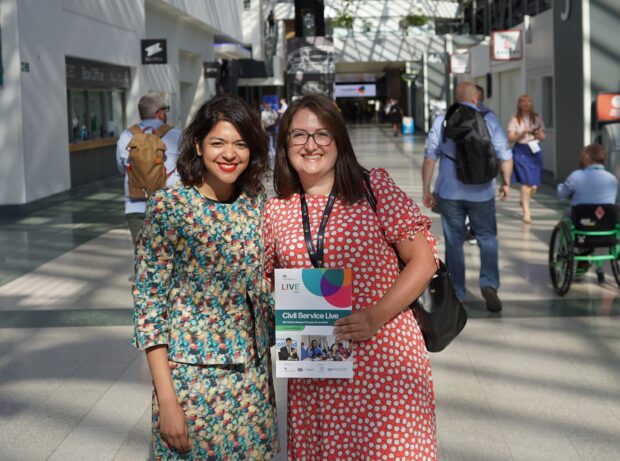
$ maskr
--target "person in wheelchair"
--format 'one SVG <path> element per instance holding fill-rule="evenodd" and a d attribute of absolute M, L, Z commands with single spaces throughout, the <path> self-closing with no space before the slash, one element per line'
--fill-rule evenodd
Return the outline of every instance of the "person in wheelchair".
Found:
<path fill-rule="evenodd" d="M 593 254 L 595 248 L 600 247 L 616 248 L 617 238 L 617 219 L 618 213 L 615 206 L 618 187 L 618 178 L 606 170 L 604 165 L 607 155 L 605 147 L 599 144 L 589 144 L 581 153 L 579 169 L 571 173 L 565 181 L 557 186 L 557 194 L 560 199 L 570 199 L 572 204 L 564 211 L 563 221 L 571 225 L 570 237 L 572 247 L 569 252 L 577 259 L 576 276 L 583 275 L 589 268 L 592 261 L 596 261 L 598 281 L 604 281 L 604 275 L 602 269 L 602 259 L 594 257 L 590 258 L 580 258 Z M 555 241 L 555 231 L 552 240 L 552 248 Z"/>
<path fill-rule="evenodd" d="M 557 197 L 564 200 L 571 199 L 571 206 L 565 211 L 565 216 L 571 216 L 572 207 L 583 204 L 592 204 L 603 205 L 608 204 L 615 205 L 618 188 L 618 179 L 611 173 L 606 170 L 604 165 L 607 155 L 605 147 L 600 144 L 590 144 L 584 148 L 581 154 L 580 161 L 580 168 L 570 174 L 566 180 L 557 186 Z"/>

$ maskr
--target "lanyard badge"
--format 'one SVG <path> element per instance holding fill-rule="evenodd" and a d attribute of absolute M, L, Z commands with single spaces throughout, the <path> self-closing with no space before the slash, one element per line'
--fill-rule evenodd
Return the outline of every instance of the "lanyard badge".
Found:
<path fill-rule="evenodd" d="M 311 236 L 310 223 L 307 203 L 303 191 L 300 195 L 300 200 L 303 225 L 304 237 L 308 253 L 312 263 L 315 268 L 320 268 L 324 267 L 324 236 L 328 221 L 336 198 L 333 189 L 329 195 L 327 203 L 325 207 L 318 231 L 317 236 L 317 241 L 315 246 Z"/>

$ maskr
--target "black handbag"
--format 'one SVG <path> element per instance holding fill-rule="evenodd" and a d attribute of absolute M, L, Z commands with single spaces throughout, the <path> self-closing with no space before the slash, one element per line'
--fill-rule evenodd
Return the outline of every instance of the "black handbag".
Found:
<path fill-rule="evenodd" d="M 467 321 L 467 314 L 462 304 L 457 297 L 454 288 L 450 275 L 444 263 L 439 259 L 439 267 L 426 289 L 411 306 L 415 317 L 424 338 L 426 347 L 429 352 L 438 352 L 446 348 L 450 343 L 463 329 Z M 371 186 L 369 174 L 365 170 L 364 175 L 366 197 L 373 210 L 377 215 L 377 202 Z M 392 245 L 398 259 L 399 270 L 403 271 L 404 263 L 398 254 L 396 247 Z"/>

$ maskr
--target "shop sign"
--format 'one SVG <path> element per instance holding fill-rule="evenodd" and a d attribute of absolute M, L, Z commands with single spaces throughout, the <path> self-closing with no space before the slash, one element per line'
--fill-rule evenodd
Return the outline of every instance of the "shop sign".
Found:
<path fill-rule="evenodd" d="M 167 44 L 166 39 L 145 39 L 141 41 L 141 47 L 142 63 L 143 65 L 158 64 L 167 64 Z"/>
<path fill-rule="evenodd" d="M 450 55 L 450 73 L 457 75 L 463 74 L 467 74 L 471 73 L 471 53 L 457 53 Z"/>
<path fill-rule="evenodd" d="M 219 78 L 220 66 L 219 62 L 204 62 L 203 64 L 203 68 L 204 78 Z"/>
<path fill-rule="evenodd" d="M 359 84 L 336 84 L 335 95 L 337 98 L 358 97 L 376 97 L 376 83 L 361 83 Z"/>
<path fill-rule="evenodd" d="M 596 101 L 596 113 L 598 122 L 620 122 L 620 93 L 598 93 Z"/>
<path fill-rule="evenodd" d="M 130 82 L 130 71 L 128 67 L 119 66 L 83 59 L 66 57 L 66 79 L 68 88 L 129 88 Z"/>
<path fill-rule="evenodd" d="M 506 30 L 504 31 L 496 31 L 492 32 L 491 41 L 491 60 L 496 61 L 506 61 L 519 60 L 523 58 L 522 30 Z"/>

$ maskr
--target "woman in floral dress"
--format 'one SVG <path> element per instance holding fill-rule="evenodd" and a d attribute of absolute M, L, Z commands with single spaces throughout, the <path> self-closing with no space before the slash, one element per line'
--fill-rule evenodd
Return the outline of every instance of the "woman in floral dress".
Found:
<path fill-rule="evenodd" d="M 269 348 L 273 341 L 273 313 L 269 288 L 260 275 L 264 256 L 262 241 L 261 214 L 266 198 L 261 182 L 268 160 L 267 141 L 257 116 L 242 99 L 230 96 L 215 97 L 199 108 L 180 140 L 178 170 L 182 183 L 155 193 L 148 201 L 146 219 L 137 243 L 134 295 L 134 345 L 145 350 L 153 381 L 153 450 L 155 460 L 269 460 L 278 452 L 277 429 Z"/>
<path fill-rule="evenodd" d="M 331 101 L 313 94 L 292 102 L 281 123 L 273 182 L 278 197 L 270 200 L 265 209 L 265 266 L 267 278 L 272 282 L 274 268 L 351 268 L 353 272 L 353 315 L 337 321 L 334 333 L 337 341 L 353 340 L 354 379 L 290 379 L 288 387 L 288 460 L 324 461 L 436 460 L 435 412 L 430 365 L 423 338 L 411 310 L 406 308 L 423 290 L 436 270 L 435 240 L 429 232 L 430 221 L 382 169 L 370 170 L 370 182 L 378 203 L 376 214 L 365 198 L 363 169 L 357 161 L 343 121 Z M 393 242 L 406 266 L 400 274 Z M 307 218 L 311 234 L 306 241 L 302 224 Z M 321 233 L 324 252 L 320 253 Z"/>

